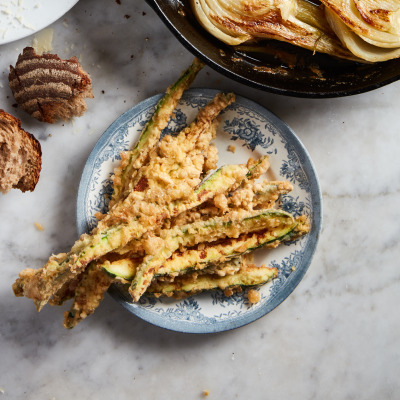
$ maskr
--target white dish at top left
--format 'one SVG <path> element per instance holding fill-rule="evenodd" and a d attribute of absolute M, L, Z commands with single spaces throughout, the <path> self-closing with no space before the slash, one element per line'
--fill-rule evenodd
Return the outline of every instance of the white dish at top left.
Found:
<path fill-rule="evenodd" d="M 61 17 L 79 1 L 77 0 L 0 0 L 0 45 L 14 41 L 31 35 L 46 27 Z"/>

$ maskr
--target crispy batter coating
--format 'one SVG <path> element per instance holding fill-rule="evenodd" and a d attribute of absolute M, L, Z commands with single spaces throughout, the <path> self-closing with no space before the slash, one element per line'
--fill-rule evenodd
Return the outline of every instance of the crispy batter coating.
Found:
<path fill-rule="evenodd" d="M 70 311 L 66 311 L 64 315 L 64 327 L 70 329 L 77 325 L 82 320 L 94 312 L 104 297 L 104 295 L 113 281 L 113 277 L 108 274 L 100 267 L 95 263 L 93 263 L 88 266 L 83 274 L 83 276 L 75 291 L 74 301 L 71 307 Z"/>

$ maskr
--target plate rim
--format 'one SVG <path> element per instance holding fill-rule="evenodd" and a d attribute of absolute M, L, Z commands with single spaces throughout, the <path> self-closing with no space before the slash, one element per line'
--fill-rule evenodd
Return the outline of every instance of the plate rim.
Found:
<path fill-rule="evenodd" d="M 280 124 L 285 130 L 278 129 L 287 142 L 290 138 L 298 156 L 302 156 L 301 164 L 307 175 L 307 179 L 310 184 L 310 193 L 313 214 L 311 231 L 314 235 L 308 240 L 305 250 L 307 259 L 303 261 L 301 271 L 286 283 L 285 290 L 278 293 L 271 304 L 265 304 L 250 315 L 246 314 L 238 316 L 233 320 L 216 321 L 212 324 L 196 324 L 181 320 L 177 321 L 164 319 L 153 313 L 146 313 L 147 309 L 139 304 L 129 302 L 122 298 L 121 293 L 112 285 L 108 292 L 110 296 L 132 314 L 153 325 L 176 332 L 199 334 L 215 333 L 235 329 L 249 324 L 268 314 L 280 305 L 290 295 L 303 279 L 310 266 L 317 247 L 322 226 L 322 194 L 316 169 L 308 152 L 304 145 L 295 133 L 286 123 L 265 107 L 241 95 L 236 95 L 236 103 L 240 103 L 247 108 L 268 116 L 268 120 L 275 127 Z M 128 118 L 132 118 L 132 112 L 138 115 L 145 109 L 154 104 L 161 98 L 162 94 L 157 94 L 140 102 L 123 113 L 114 121 L 109 126 L 99 138 L 91 151 L 83 169 L 78 188 L 78 193 L 76 203 L 76 220 L 78 236 L 87 231 L 84 209 L 85 200 L 90 174 L 93 169 L 93 162 L 96 158 L 96 154 L 100 151 L 109 138 L 113 136 L 113 132 Z M 202 88 L 194 88 L 186 90 L 183 96 L 199 96 L 206 94 L 213 96 L 221 91 L 216 89 Z"/>
<path fill-rule="evenodd" d="M 20 40 L 35 34 L 49 26 L 65 15 L 68 12 L 80 1 L 78 0 L 68 0 L 69 4 L 64 7 L 64 11 L 62 13 L 58 13 L 54 15 L 43 23 L 33 29 L 25 28 L 20 30 L 22 31 L 17 35 L 11 38 L 0 38 L 0 45 L 3 45 L 15 42 L 15 41 Z"/>

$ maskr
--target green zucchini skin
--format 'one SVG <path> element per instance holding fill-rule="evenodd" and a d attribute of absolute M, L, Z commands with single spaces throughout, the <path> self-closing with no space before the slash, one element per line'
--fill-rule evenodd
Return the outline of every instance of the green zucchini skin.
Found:
<path fill-rule="evenodd" d="M 272 232 L 264 231 L 241 235 L 237 238 L 224 239 L 222 242 L 210 243 L 200 248 L 188 249 L 182 252 L 174 252 L 171 257 L 166 260 L 155 273 L 155 277 L 168 275 L 173 276 L 181 275 L 193 270 L 200 270 L 206 268 L 210 265 L 219 263 L 225 260 L 243 255 L 262 247 L 275 247 L 284 242 L 295 240 L 309 232 L 310 227 L 305 216 L 300 216 L 295 219 L 295 224 Z M 104 269 L 114 277 L 119 277 L 126 280 L 131 281 L 135 275 L 137 269 L 141 262 L 141 258 L 133 259 L 125 258 L 114 262 L 107 262 L 102 265 Z"/>
<path fill-rule="evenodd" d="M 216 195 L 227 191 L 241 183 L 248 171 L 247 167 L 244 165 L 225 165 L 217 170 L 208 178 L 201 183 L 194 191 L 192 196 L 184 201 L 173 201 L 163 207 L 163 218 L 169 218 L 191 209 L 214 197 Z M 136 238 L 140 238 L 147 229 L 151 228 L 148 226 L 143 229 L 141 222 L 133 221 L 132 224 L 136 230 L 141 229 L 140 235 L 136 234 Z M 119 250 L 118 253 L 122 255 L 131 252 L 131 249 L 128 244 Z M 119 246 L 117 246 L 109 250 L 110 252 Z"/>
<path fill-rule="evenodd" d="M 282 243 L 296 240 L 305 235 L 310 231 L 310 226 L 307 220 L 306 216 L 302 215 L 295 218 L 295 226 L 272 232 L 264 231 L 241 235 L 237 238 L 226 239 L 221 242 L 211 243 L 200 248 L 188 249 L 182 252 L 174 252 L 171 257 L 164 262 L 155 274 L 155 278 L 166 275 L 175 276 L 184 274 L 190 271 L 201 270 L 211 265 L 219 263 L 225 260 L 243 255 L 262 247 L 276 247 Z M 103 263 L 102 266 L 111 276 L 125 280 L 131 281 L 135 275 L 136 271 L 143 258 L 123 258 L 117 261 Z"/>
<path fill-rule="evenodd" d="M 154 275 L 160 266 L 181 246 L 186 247 L 193 246 L 202 242 L 210 242 L 227 237 L 238 237 L 240 233 L 253 232 L 268 228 L 277 228 L 270 225 L 278 224 L 284 227 L 295 225 L 294 219 L 290 214 L 281 210 L 269 209 L 267 210 L 246 211 L 229 213 L 222 217 L 217 217 L 204 221 L 199 221 L 189 224 L 162 231 L 160 236 L 164 239 L 165 243 L 155 255 L 149 255 L 145 257 L 142 263 L 138 268 L 130 286 L 129 291 L 134 301 L 138 301 L 141 296 L 150 284 Z"/>
<path fill-rule="evenodd" d="M 222 262 L 223 260 L 239 256 L 250 252 L 262 247 L 274 244 L 274 247 L 278 245 L 280 241 L 296 228 L 296 224 L 277 228 L 272 232 L 268 230 L 241 235 L 237 238 L 223 240 L 221 243 L 211 243 L 206 245 L 200 249 L 189 249 L 181 253 L 174 253 L 158 270 L 156 275 L 175 275 L 184 273 L 189 269 L 199 270 L 205 268 L 210 264 Z"/>
<path fill-rule="evenodd" d="M 238 272 L 232 275 L 220 276 L 214 274 L 194 275 L 196 276 L 186 275 L 178 277 L 172 282 L 156 281 L 147 289 L 147 293 L 159 296 L 159 295 L 174 296 L 182 294 L 196 294 L 203 291 L 218 289 L 225 290 L 230 288 L 255 286 L 264 284 L 277 277 L 278 273 L 277 268 L 259 267 L 247 265 L 242 267 Z"/>
<path fill-rule="evenodd" d="M 257 179 L 270 167 L 269 158 L 267 155 L 265 155 L 261 157 L 251 166 L 249 166 L 249 170 L 246 176 L 248 180 L 252 180 Z"/>

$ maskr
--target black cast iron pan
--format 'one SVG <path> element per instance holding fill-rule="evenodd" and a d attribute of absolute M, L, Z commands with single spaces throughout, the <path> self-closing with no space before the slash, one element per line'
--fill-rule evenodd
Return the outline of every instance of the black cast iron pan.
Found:
<path fill-rule="evenodd" d="M 383 63 L 363 64 L 338 59 L 322 54 L 313 54 L 309 51 L 286 43 L 270 40 L 265 42 L 263 53 L 248 51 L 239 51 L 221 42 L 206 32 L 197 22 L 191 10 L 188 0 L 146 0 L 166 25 L 186 48 L 212 68 L 228 77 L 247 85 L 269 92 L 298 97 L 319 98 L 339 97 L 357 94 L 373 90 L 393 82 L 400 78 L 400 59 L 392 60 Z"/>

